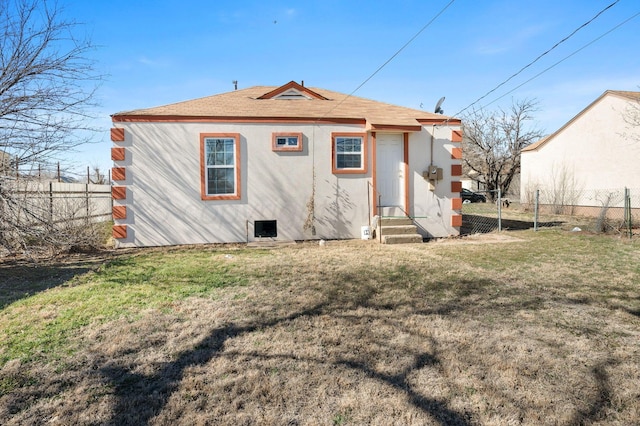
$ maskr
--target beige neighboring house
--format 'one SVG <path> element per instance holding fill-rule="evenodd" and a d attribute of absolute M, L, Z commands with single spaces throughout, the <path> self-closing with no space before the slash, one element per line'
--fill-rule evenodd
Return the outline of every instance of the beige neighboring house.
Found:
<path fill-rule="evenodd" d="M 270 240 L 347 239 L 364 237 L 382 217 L 407 218 L 418 238 L 457 236 L 462 220 L 460 210 L 461 141 L 460 120 L 432 113 L 388 104 L 318 88 L 308 88 L 293 81 L 279 87 L 259 86 L 158 107 L 112 114 L 112 160 L 114 237 L 118 247 L 171 245 L 201 243 L 250 242 L 266 238 Z"/>
<path fill-rule="evenodd" d="M 613 190 L 623 192 L 625 187 L 640 189 L 640 126 L 628 124 L 630 114 L 640 114 L 640 92 L 608 90 L 558 130 L 550 135 L 524 149 L 521 156 L 521 203 L 530 203 L 536 189 L 540 190 L 542 204 L 553 204 L 553 197 L 557 200 L 563 198 L 565 205 L 600 207 L 604 202 L 601 195 Z"/>

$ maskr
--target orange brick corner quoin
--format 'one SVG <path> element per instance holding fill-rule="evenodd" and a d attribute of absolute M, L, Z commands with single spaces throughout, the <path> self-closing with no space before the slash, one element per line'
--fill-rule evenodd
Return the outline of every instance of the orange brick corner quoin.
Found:
<path fill-rule="evenodd" d="M 122 181 L 126 180 L 126 169 L 123 167 L 113 167 L 112 170 L 112 180 L 118 181 Z"/>
<path fill-rule="evenodd" d="M 455 181 L 451 182 L 451 192 L 454 193 L 460 193 L 462 189 L 462 182 L 458 181 Z"/>
<path fill-rule="evenodd" d="M 123 142 L 125 139 L 125 132 L 123 128 L 111 128 L 111 141 L 116 142 Z"/>
<path fill-rule="evenodd" d="M 112 235 L 114 239 L 123 239 L 127 237 L 127 225 L 113 225 L 112 230 Z"/>
<path fill-rule="evenodd" d="M 111 148 L 111 159 L 114 161 L 124 161 L 125 159 L 125 148 L 121 147 L 113 147 L 115 148 Z"/>
<path fill-rule="evenodd" d="M 112 198 L 115 199 L 121 200 L 126 199 L 126 187 L 122 186 L 113 186 L 112 189 Z"/>
<path fill-rule="evenodd" d="M 454 176 L 461 176 L 462 174 L 462 165 L 458 164 L 452 164 L 451 167 L 451 175 Z"/>
<path fill-rule="evenodd" d="M 451 206 L 452 210 L 461 210 L 462 208 L 462 198 L 458 198 L 460 197 L 456 198 L 452 198 L 451 201 Z"/>
<path fill-rule="evenodd" d="M 461 160 L 463 157 L 463 153 L 462 148 L 458 147 L 454 147 L 453 149 L 452 147 L 451 158 L 452 159 L 456 159 Z"/>
<path fill-rule="evenodd" d="M 462 142 L 463 133 L 462 130 L 452 130 L 451 141 L 454 142 Z"/>
<path fill-rule="evenodd" d="M 451 226 L 454 227 L 461 227 L 462 225 L 462 215 L 452 215 L 451 218 Z"/>
<path fill-rule="evenodd" d="M 127 207 L 125 206 L 114 206 L 112 209 L 112 215 L 113 219 L 126 219 L 127 215 Z"/>

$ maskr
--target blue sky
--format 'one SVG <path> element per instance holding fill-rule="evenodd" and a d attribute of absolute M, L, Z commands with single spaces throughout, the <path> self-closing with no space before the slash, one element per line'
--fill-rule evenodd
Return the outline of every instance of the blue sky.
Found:
<path fill-rule="evenodd" d="M 110 113 L 154 106 L 231 91 L 236 79 L 240 88 L 258 85 L 281 85 L 294 80 L 309 86 L 351 93 L 441 11 L 451 0 L 342 1 L 334 0 L 303 1 L 203 0 L 109 1 L 59 0 L 67 16 L 81 23 L 95 45 L 96 69 L 106 77 L 98 92 L 97 125 L 105 130 L 97 136 L 98 142 L 81 149 L 76 162 L 110 168 L 109 147 Z M 445 95 L 444 114 L 455 115 L 574 31 L 616 0 L 547 0 L 525 1 L 503 0 L 457 0 L 354 95 L 431 112 L 439 98 Z M 639 0 L 619 0 L 614 6 L 533 65 L 475 106 L 493 109 L 508 106 L 513 99 L 535 98 L 540 104 L 535 123 L 548 133 L 555 131 L 606 90 L 640 90 L 640 15 L 594 42 L 599 37 L 640 12 Z M 515 88 L 570 54 L 574 55 L 519 88 Z M 512 90 L 516 90 L 493 103 L 488 103 Z"/>

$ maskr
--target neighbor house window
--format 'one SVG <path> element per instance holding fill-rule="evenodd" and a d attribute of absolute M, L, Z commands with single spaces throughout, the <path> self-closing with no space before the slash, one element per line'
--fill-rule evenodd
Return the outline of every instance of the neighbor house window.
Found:
<path fill-rule="evenodd" d="M 303 147 L 302 140 L 302 133 L 272 133 L 272 151 L 302 151 Z"/>
<path fill-rule="evenodd" d="M 209 200 L 219 200 L 240 199 L 240 138 L 239 134 L 201 134 L 201 185 L 202 199 Z"/>
<path fill-rule="evenodd" d="M 332 155 L 333 153 L 332 163 L 333 173 L 367 173 L 367 146 L 365 133 L 332 133 Z"/>

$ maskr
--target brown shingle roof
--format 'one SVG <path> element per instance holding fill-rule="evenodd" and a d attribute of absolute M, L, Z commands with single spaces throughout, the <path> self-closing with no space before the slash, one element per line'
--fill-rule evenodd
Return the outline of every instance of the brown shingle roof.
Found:
<path fill-rule="evenodd" d="M 246 119 L 339 120 L 365 120 L 370 126 L 419 126 L 420 122 L 427 123 L 443 122 L 451 117 L 371 100 L 318 88 L 305 88 L 305 91 L 311 91 L 327 99 L 257 99 L 273 92 L 277 93 L 280 87 L 268 86 L 255 86 L 244 89 L 157 107 L 120 112 L 112 115 L 113 121 L 149 121 L 154 118 L 179 121 L 186 119 L 226 119 L 238 121 Z M 459 119 L 450 119 L 451 124 L 460 124 Z M 292 86 L 291 82 L 284 86 Z"/>

